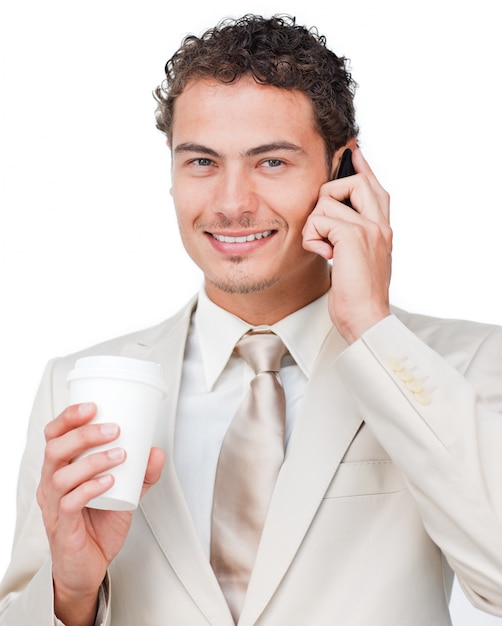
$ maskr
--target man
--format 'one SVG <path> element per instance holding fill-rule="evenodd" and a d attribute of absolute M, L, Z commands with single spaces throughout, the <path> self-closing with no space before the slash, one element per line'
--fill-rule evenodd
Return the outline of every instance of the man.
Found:
<path fill-rule="evenodd" d="M 146 473 L 142 503 L 134 513 L 92 510 L 85 504 L 111 486 L 108 470 L 126 459 L 120 448 L 75 460 L 86 449 L 116 440 L 118 427 L 89 424 L 97 408 L 91 403 L 69 407 L 65 378 L 80 353 L 50 363 L 36 401 L 20 478 L 18 520 L 12 563 L 3 582 L 0 624 L 143 625 L 261 625 L 449 625 L 448 600 L 454 571 L 470 600 L 483 610 L 502 616 L 502 491 L 500 485 L 502 430 L 501 329 L 464 322 L 446 322 L 389 309 L 388 294 L 392 237 L 388 219 L 389 199 L 358 149 L 352 101 L 354 85 L 343 60 L 326 49 L 323 39 L 285 18 L 246 17 L 222 24 L 199 38 L 189 36 L 167 66 L 167 83 L 157 90 L 159 127 L 165 132 L 172 155 L 172 193 L 184 246 L 204 273 L 204 290 L 177 315 L 159 326 L 91 348 L 85 354 L 119 354 L 161 362 L 169 391 Z M 211 518 L 225 436 L 253 374 L 234 348 L 250 332 L 277 335 L 286 345 L 279 372 L 286 394 L 285 454 L 266 513 L 250 575 L 236 603 L 215 564 Z M 336 178 L 345 149 L 353 149 L 354 177 Z"/>

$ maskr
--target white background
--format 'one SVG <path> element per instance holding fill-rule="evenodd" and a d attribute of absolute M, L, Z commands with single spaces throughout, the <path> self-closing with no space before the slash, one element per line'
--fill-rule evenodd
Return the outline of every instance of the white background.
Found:
<path fill-rule="evenodd" d="M 296 15 L 300 23 L 319 26 L 335 52 L 351 57 L 354 76 L 360 85 L 356 100 L 363 151 L 392 197 L 395 248 L 392 292 L 394 304 L 419 312 L 502 323 L 502 300 L 499 277 L 502 260 L 499 181 L 502 101 L 500 78 L 502 20 L 497 0 L 424 0 L 410 3 L 399 0 L 292 0 L 288 2 L 228 0 L 182 3 L 174 10 L 171 0 L 89 0 L 83 3 L 54 0 L 16 0 L 0 8 L 0 312 L 3 334 L 0 357 L 1 405 L 0 463 L 2 514 L 0 521 L 0 571 L 7 566 L 15 514 L 15 478 L 22 451 L 29 409 L 47 359 L 159 321 L 178 309 L 199 286 L 200 277 L 179 246 L 169 191 L 169 156 L 162 137 L 154 127 L 152 90 L 162 80 L 164 64 L 185 33 L 202 31 L 226 15 L 285 12 Z M 456 591 L 453 607 L 455 625 L 483 626 L 502 622 L 473 610 Z"/>

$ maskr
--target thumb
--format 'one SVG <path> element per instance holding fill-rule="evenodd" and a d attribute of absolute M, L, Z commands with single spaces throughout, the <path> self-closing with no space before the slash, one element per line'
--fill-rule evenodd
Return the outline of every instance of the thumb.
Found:
<path fill-rule="evenodd" d="M 165 453 L 161 448 L 153 447 L 150 452 L 141 495 L 143 496 L 148 490 L 152 486 L 159 480 L 165 461 Z"/>

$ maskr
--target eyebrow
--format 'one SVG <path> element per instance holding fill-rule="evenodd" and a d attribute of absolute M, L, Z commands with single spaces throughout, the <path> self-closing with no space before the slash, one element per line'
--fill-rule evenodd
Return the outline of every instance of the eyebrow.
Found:
<path fill-rule="evenodd" d="M 282 151 L 298 152 L 302 153 L 305 151 L 300 146 L 287 142 L 274 142 L 272 143 L 266 144 L 249 149 L 245 154 L 248 156 L 255 156 L 269 152 Z"/>
<path fill-rule="evenodd" d="M 218 157 L 219 155 L 216 151 L 208 147 L 204 146 L 200 144 L 192 143 L 183 143 L 175 147 L 174 151 L 176 154 L 184 152 L 192 152 L 210 155 L 211 156 Z"/>
<path fill-rule="evenodd" d="M 247 150 L 244 154 L 245 157 L 256 156 L 270 152 L 281 151 L 287 151 L 300 153 L 304 153 L 304 149 L 295 144 L 288 142 L 272 142 L 272 143 L 261 145 Z M 177 154 L 185 152 L 193 152 L 215 157 L 220 157 L 221 155 L 216 151 L 208 147 L 201 144 L 191 143 L 183 143 L 175 147 L 174 152 Z"/>

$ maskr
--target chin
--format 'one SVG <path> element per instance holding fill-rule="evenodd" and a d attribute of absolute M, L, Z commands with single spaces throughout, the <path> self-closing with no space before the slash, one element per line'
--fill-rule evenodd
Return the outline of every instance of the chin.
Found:
<path fill-rule="evenodd" d="M 209 280 L 213 287 L 228 294 L 248 294 L 260 292 L 270 288 L 279 282 L 277 278 L 268 278 L 263 280 L 249 279 L 243 278 L 239 280 Z"/>

